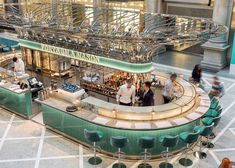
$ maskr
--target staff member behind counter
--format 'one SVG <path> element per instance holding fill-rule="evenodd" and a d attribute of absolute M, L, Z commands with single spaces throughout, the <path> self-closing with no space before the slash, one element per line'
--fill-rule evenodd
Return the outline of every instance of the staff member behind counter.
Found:
<path fill-rule="evenodd" d="M 171 102 L 174 97 L 175 97 L 175 93 L 179 91 L 178 90 L 176 86 L 175 82 L 177 78 L 177 76 L 175 73 L 171 75 L 170 78 L 171 79 L 168 79 L 165 83 L 163 96 L 164 100 L 164 104 Z"/>
<path fill-rule="evenodd" d="M 22 59 L 21 58 L 13 57 L 14 66 L 14 70 L 17 74 L 18 73 L 24 74 L 25 72 L 25 65 Z"/>
<path fill-rule="evenodd" d="M 131 106 L 135 103 L 135 91 L 136 89 L 134 85 L 133 84 L 133 79 L 130 78 L 126 80 L 126 84 L 122 85 L 118 91 L 117 94 L 116 99 L 117 97 L 117 103 L 118 101 L 120 105 Z"/>

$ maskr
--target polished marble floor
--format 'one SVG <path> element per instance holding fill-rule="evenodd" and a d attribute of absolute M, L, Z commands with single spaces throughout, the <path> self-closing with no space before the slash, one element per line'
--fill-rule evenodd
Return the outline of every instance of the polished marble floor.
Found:
<path fill-rule="evenodd" d="M 40 114 L 34 118 L 35 121 L 31 121 L 25 120 L 3 109 L 0 109 L 0 168 L 90 168 L 94 167 L 99 168 L 111 168 L 112 166 L 117 160 L 113 158 L 102 156 L 103 160 L 102 165 L 94 166 L 89 165 L 87 160 L 92 154 L 90 150 L 85 148 L 80 145 L 46 129 L 42 124 L 42 117 Z M 224 109 L 223 112 L 223 116 L 219 126 L 217 129 L 217 137 L 212 141 L 216 144 L 214 148 L 206 151 L 208 155 L 207 159 L 201 160 L 195 159 L 191 153 L 190 158 L 194 160 L 193 168 L 217 168 L 222 158 L 226 156 L 235 161 L 235 145 L 234 141 L 235 137 L 235 80 L 223 77 L 220 78 L 224 83 L 226 94 L 221 100 L 222 105 Z M 191 72 L 190 70 L 183 69 L 160 64 L 153 64 L 158 71 L 171 72 L 175 72 L 183 74 L 186 79 L 190 76 Z M 207 74 L 203 73 L 203 83 L 209 91 L 211 79 L 214 74 Z M 123 160 L 126 164 L 128 168 L 136 168 L 142 161 L 135 161 Z M 178 161 L 182 154 L 180 154 L 170 159 L 176 168 L 181 168 Z M 161 160 L 154 160 L 149 162 L 154 168 L 158 167 Z M 197 150 L 196 146 L 193 151 Z"/>

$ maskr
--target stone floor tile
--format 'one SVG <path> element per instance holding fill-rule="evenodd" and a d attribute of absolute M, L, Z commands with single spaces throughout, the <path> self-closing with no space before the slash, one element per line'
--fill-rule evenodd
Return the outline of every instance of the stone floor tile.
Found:
<path fill-rule="evenodd" d="M 22 159 L 35 158 L 37 154 L 38 150 L 39 142 L 41 140 L 37 139 L 32 139 L 28 140 L 10 140 L 4 141 L 2 148 L 0 151 L 0 160 L 18 159 Z"/>

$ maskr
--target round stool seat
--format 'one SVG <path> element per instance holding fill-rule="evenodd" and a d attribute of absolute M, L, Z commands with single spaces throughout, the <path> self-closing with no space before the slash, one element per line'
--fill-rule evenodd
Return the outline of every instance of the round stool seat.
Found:
<path fill-rule="evenodd" d="M 213 122 L 210 126 L 204 126 L 198 125 L 200 126 L 195 126 L 194 129 L 195 132 L 199 132 L 199 136 L 200 135 L 205 137 L 208 136 L 212 133 L 214 124 Z"/>
<path fill-rule="evenodd" d="M 218 117 L 222 112 L 222 108 L 218 109 L 210 109 L 205 115 L 205 117 Z"/>
<path fill-rule="evenodd" d="M 214 127 L 216 127 L 218 124 L 221 118 L 221 116 L 216 117 L 212 118 L 214 117 L 206 117 L 202 119 L 202 123 L 207 126 L 212 125 L 210 124 L 214 123 Z"/>
<path fill-rule="evenodd" d="M 143 149 L 149 149 L 154 147 L 155 138 L 149 137 L 141 137 L 139 140 L 139 146 Z"/>
<path fill-rule="evenodd" d="M 84 132 L 85 137 L 88 141 L 93 142 L 99 142 L 104 136 L 104 134 L 102 132 L 98 131 L 89 131 L 85 129 Z"/>
<path fill-rule="evenodd" d="M 112 146 L 118 148 L 124 148 L 126 145 L 128 141 L 129 140 L 125 137 L 121 136 L 114 136 L 116 137 L 112 136 L 110 141 Z"/>
<path fill-rule="evenodd" d="M 199 134 L 199 132 L 192 133 L 186 132 L 184 132 L 179 135 L 179 136 L 181 140 L 185 143 L 190 144 L 196 142 L 198 138 Z"/>
<path fill-rule="evenodd" d="M 218 105 L 219 107 L 219 101 L 213 97 L 212 96 L 211 102 L 210 109 L 215 109 Z"/>
<path fill-rule="evenodd" d="M 178 135 L 176 136 L 164 135 L 166 136 L 161 136 L 159 140 L 162 145 L 162 146 L 170 148 L 174 147 L 177 143 L 178 141 Z"/>

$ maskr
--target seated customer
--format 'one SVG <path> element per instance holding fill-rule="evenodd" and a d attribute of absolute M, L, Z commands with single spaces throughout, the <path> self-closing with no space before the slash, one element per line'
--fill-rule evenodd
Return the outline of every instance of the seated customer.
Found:
<path fill-rule="evenodd" d="M 164 102 L 165 104 L 171 102 L 174 97 L 175 97 L 175 93 L 177 92 L 176 86 L 174 82 L 176 81 L 177 77 L 177 75 L 176 74 L 172 74 L 170 77 L 170 79 L 166 80 L 164 88 L 163 99 L 164 97 Z"/>
<path fill-rule="evenodd" d="M 144 87 L 144 92 L 142 96 L 142 106 L 154 106 L 154 94 L 152 90 L 151 89 L 151 82 L 145 82 Z"/>

